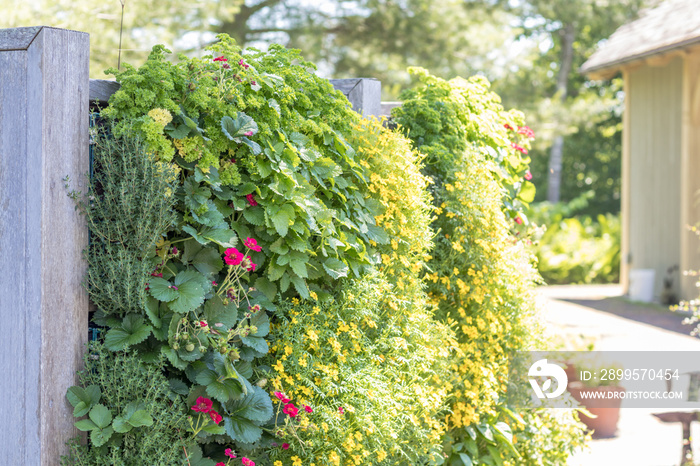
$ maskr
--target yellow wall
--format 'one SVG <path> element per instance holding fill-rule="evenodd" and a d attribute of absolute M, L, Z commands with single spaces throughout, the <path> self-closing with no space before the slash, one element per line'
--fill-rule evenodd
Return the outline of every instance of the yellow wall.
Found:
<path fill-rule="evenodd" d="M 627 198 L 623 202 L 629 222 L 627 241 L 630 256 L 621 258 L 627 263 L 629 269 L 650 268 L 656 269 L 655 296 L 659 296 L 667 267 L 675 265 L 681 266 L 681 240 L 680 236 L 681 216 L 681 162 L 684 64 L 682 58 L 675 58 L 664 67 L 643 66 L 627 71 L 626 122 L 629 132 L 626 139 L 629 162 L 624 175 L 628 184 Z"/>

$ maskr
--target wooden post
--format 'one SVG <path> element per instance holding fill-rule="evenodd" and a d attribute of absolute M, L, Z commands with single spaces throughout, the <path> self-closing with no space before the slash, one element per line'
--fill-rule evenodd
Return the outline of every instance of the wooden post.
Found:
<path fill-rule="evenodd" d="M 57 465 L 66 441 L 77 433 L 73 426 L 72 409 L 65 399 L 66 388 L 74 384 L 87 340 L 88 298 L 81 284 L 86 268 L 81 254 L 87 243 L 87 227 L 68 195 L 63 179 L 69 175 L 72 188 L 84 190 L 86 185 L 84 178 L 89 169 L 88 144 L 89 37 L 86 33 L 43 27 L 0 29 L 0 278 L 0 366 L 4 372 L 0 380 L 0 418 L 4 424 L 0 434 L 0 463 L 10 465 Z"/>
<path fill-rule="evenodd" d="M 378 117 L 382 115 L 381 102 L 381 81 L 369 78 L 352 78 L 350 79 L 334 79 L 330 80 L 331 84 L 337 89 L 344 93 L 351 103 L 354 110 L 364 117 L 374 116 Z"/>

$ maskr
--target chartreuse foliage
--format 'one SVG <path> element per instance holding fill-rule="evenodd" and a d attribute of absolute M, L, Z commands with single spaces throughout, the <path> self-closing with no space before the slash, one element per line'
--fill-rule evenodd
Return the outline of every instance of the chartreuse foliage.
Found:
<path fill-rule="evenodd" d="M 532 319 L 535 309 L 534 282 L 537 276 L 525 247 L 511 235 L 513 219 L 524 218 L 520 209 L 530 200 L 530 184 L 521 178 L 527 171 L 527 161 L 514 146 L 524 144 L 521 140 L 510 141 L 509 137 L 520 137 L 525 131 L 517 132 L 508 128 L 521 128 L 522 116 L 515 112 L 505 112 L 483 78 L 445 81 L 420 71 L 421 84 L 403 95 L 404 103 L 394 114 L 402 129 L 425 155 L 426 173 L 435 181 L 431 187 L 438 215 L 433 225 L 438 234 L 426 276 L 429 296 L 438 307 L 437 317 L 450 324 L 456 331 L 457 349 L 451 359 L 451 375 L 444 383 L 452 394 L 451 411 L 445 418 L 448 464 L 561 464 L 560 460 L 584 439 L 580 424 L 566 421 L 563 427 L 548 425 L 566 449 L 553 452 L 539 451 L 529 463 L 532 451 L 519 446 L 540 435 L 542 426 L 535 414 L 526 420 L 509 410 L 502 402 L 506 388 L 507 358 L 513 351 L 528 349 L 540 339 Z M 521 441 L 514 441 L 513 432 Z"/>
<path fill-rule="evenodd" d="M 430 464 L 440 461 L 444 431 L 440 416 L 445 408 L 447 389 L 439 383 L 445 379 L 453 331 L 433 319 L 433 311 L 422 288 L 420 273 L 433 236 L 430 228 L 431 210 L 427 179 L 420 172 L 420 155 L 413 151 L 408 140 L 400 135 L 382 128 L 378 122 L 364 121 L 356 126 L 350 141 L 355 147 L 363 165 L 370 171 L 369 195 L 383 206 L 377 222 L 392 238 L 390 244 L 377 246 L 384 260 L 378 272 L 345 284 L 333 303 L 294 302 L 280 307 L 280 321 L 275 327 L 270 362 L 277 375 L 272 382 L 273 389 L 283 391 L 292 401 L 313 406 L 314 414 L 302 422 L 303 430 L 297 434 L 290 428 L 281 429 L 279 443 L 288 443 L 290 448 L 274 448 L 269 456 L 284 465 L 294 464 L 317 465 L 399 465 Z"/>

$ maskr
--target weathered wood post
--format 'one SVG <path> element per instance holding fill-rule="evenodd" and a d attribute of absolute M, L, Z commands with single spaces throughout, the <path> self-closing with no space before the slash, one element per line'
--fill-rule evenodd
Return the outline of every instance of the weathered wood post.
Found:
<path fill-rule="evenodd" d="M 354 110 L 364 117 L 375 116 L 379 117 L 382 113 L 381 104 L 381 81 L 371 78 L 351 78 L 349 79 L 331 79 L 330 82 L 335 88 L 343 92 L 351 103 Z"/>
<path fill-rule="evenodd" d="M 74 384 L 87 338 L 88 299 L 81 285 L 85 270 L 82 252 L 87 243 L 87 227 L 67 194 L 64 178 L 69 175 L 72 188 L 85 189 L 84 176 L 89 170 L 88 147 L 89 35 L 85 33 L 44 27 L 0 29 L 0 366 L 2 373 L 0 380 L 0 418 L 4 424 L 0 432 L 0 463 L 8 465 L 56 465 L 65 449 L 64 443 L 77 432 L 73 426 L 72 409 L 65 399 L 66 388 Z"/>

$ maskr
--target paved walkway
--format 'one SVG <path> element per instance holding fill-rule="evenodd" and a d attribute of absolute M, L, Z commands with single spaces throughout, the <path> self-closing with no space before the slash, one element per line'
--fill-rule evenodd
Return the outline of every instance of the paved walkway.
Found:
<path fill-rule="evenodd" d="M 540 297 L 543 316 L 550 330 L 563 336 L 566 341 L 575 342 L 583 348 L 583 344 L 594 343 L 595 350 L 608 351 L 700 351 L 700 339 L 689 337 L 690 327 L 682 324 L 683 316 L 673 313 L 658 305 L 633 304 L 621 298 L 621 287 L 614 285 L 599 286 L 552 286 L 540 288 Z M 674 424 L 663 424 L 651 415 L 656 409 L 626 408 L 622 407 L 617 437 L 591 441 L 590 448 L 573 456 L 567 466 L 675 466 L 680 464 L 681 444 L 681 426 Z M 693 445 L 696 457 L 700 456 L 700 423 L 695 422 L 692 429 Z"/>

